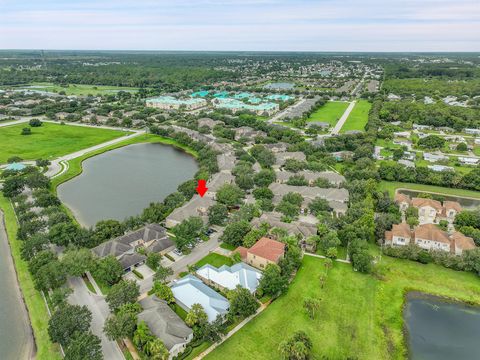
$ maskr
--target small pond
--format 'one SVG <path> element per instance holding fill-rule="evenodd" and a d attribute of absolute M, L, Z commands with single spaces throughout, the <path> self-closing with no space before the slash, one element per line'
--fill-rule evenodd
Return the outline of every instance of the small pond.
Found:
<path fill-rule="evenodd" d="M 158 143 L 145 143 L 131 145 L 106 152 L 83 161 L 83 170 L 82 174 L 58 186 L 58 195 L 61 201 L 70 208 L 81 225 L 88 227 L 95 225 L 99 220 L 110 219 L 122 220 L 127 217 L 138 214 L 152 202 L 161 201 L 171 193 L 176 191 L 178 185 L 192 178 L 198 169 L 195 159 L 191 156 L 171 146 Z"/>
<path fill-rule="evenodd" d="M 450 302 L 442 298 L 414 292 L 407 294 L 407 301 L 404 311 L 404 316 L 408 334 L 408 343 L 410 354 L 410 359 L 417 360 L 467 360 L 480 358 L 479 336 L 480 332 L 480 307 L 470 306 L 462 303 Z"/>

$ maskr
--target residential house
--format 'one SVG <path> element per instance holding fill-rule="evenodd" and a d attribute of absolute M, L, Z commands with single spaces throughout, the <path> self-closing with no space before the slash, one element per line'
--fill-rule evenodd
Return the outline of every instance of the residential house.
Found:
<path fill-rule="evenodd" d="M 480 129 L 469 128 L 465 128 L 464 131 L 466 134 L 475 135 L 477 136 L 480 135 Z"/>
<path fill-rule="evenodd" d="M 306 157 L 304 153 L 299 151 L 297 152 L 279 152 L 275 153 L 276 163 L 277 166 L 280 167 L 284 165 L 287 159 L 292 159 L 300 161 L 306 161 Z"/>
<path fill-rule="evenodd" d="M 224 152 L 218 155 L 217 156 L 217 161 L 218 167 L 221 172 L 234 170 L 233 169 L 234 167 L 236 162 L 236 158 L 233 153 L 228 152 Z"/>
<path fill-rule="evenodd" d="M 414 124 L 412 125 L 413 129 L 418 130 L 428 130 L 432 129 L 432 126 L 428 125 Z"/>
<path fill-rule="evenodd" d="M 252 293 L 256 291 L 262 274 L 260 271 L 245 263 L 241 262 L 230 266 L 224 265 L 218 268 L 209 264 L 204 265 L 196 271 L 196 275 L 208 285 L 219 288 L 221 291 L 230 290 L 234 290 L 238 285 L 248 290 Z"/>
<path fill-rule="evenodd" d="M 246 138 L 250 140 L 251 141 L 253 141 L 255 137 L 264 137 L 267 135 L 262 131 L 256 130 L 252 128 L 247 126 L 243 126 L 235 129 L 235 140 L 238 140 L 237 141 L 242 138 Z"/>
<path fill-rule="evenodd" d="M 229 308 L 229 304 L 228 300 L 217 292 L 206 285 L 198 278 L 193 275 L 189 274 L 184 277 L 176 281 L 170 286 L 176 302 L 181 308 L 187 312 L 189 312 L 194 304 L 199 304 L 202 306 L 208 317 L 208 321 L 211 322 L 215 321 L 218 316 L 224 317 L 228 312 Z"/>
<path fill-rule="evenodd" d="M 175 209 L 172 213 L 167 216 L 166 221 L 166 227 L 171 228 L 177 225 L 190 217 L 200 217 L 206 225 L 208 218 L 208 208 L 216 203 L 212 198 L 207 196 L 202 197 L 195 195 L 191 200 L 180 207 Z"/>
<path fill-rule="evenodd" d="M 405 166 L 409 168 L 415 168 L 415 163 L 409 160 L 401 159 L 400 160 L 396 161 L 400 164 Z"/>
<path fill-rule="evenodd" d="M 280 143 L 267 144 L 263 144 L 264 147 L 275 153 L 280 152 L 286 152 L 289 145 L 287 143 L 279 142 Z"/>
<path fill-rule="evenodd" d="M 277 264 L 284 257 L 285 251 L 285 244 L 281 242 L 271 239 L 263 237 L 255 243 L 251 248 L 247 248 L 240 246 L 235 251 L 239 253 L 241 257 L 244 262 L 257 268 L 263 269 L 269 264 Z"/>
<path fill-rule="evenodd" d="M 448 160 L 449 159 L 448 156 L 444 155 L 445 154 L 439 153 L 437 154 L 424 152 L 423 155 L 424 160 L 431 162 L 435 162 Z"/>
<path fill-rule="evenodd" d="M 429 165 L 427 166 L 428 168 L 429 169 L 436 172 L 452 171 L 456 171 L 455 170 L 453 167 L 449 166 L 434 164 L 436 165 Z"/>
<path fill-rule="evenodd" d="M 221 172 L 214 174 L 211 179 L 207 183 L 207 187 L 208 189 L 206 195 L 207 196 L 212 197 L 210 198 L 215 199 L 216 193 L 223 185 L 228 184 L 232 184 L 234 183 L 235 177 L 229 172 Z"/>
<path fill-rule="evenodd" d="M 459 158 L 458 156 L 458 161 L 463 164 L 466 165 L 477 165 L 480 160 L 479 158 L 471 157 L 464 157 L 460 156 Z"/>
<path fill-rule="evenodd" d="M 335 172 L 331 171 L 318 172 L 306 171 L 302 171 L 295 173 L 283 170 L 277 170 L 276 173 L 276 183 L 285 183 L 293 176 L 303 176 L 311 187 L 317 179 L 322 178 L 328 181 L 333 186 L 339 186 L 345 182 L 345 177 Z"/>
<path fill-rule="evenodd" d="M 412 231 L 408 224 L 404 223 L 392 225 L 392 231 L 385 231 L 385 245 L 390 246 L 404 246 L 412 243 L 428 251 L 441 251 L 450 253 L 456 255 L 461 255 L 465 251 L 471 250 L 475 248 L 475 244 L 472 238 L 466 236 L 459 232 L 454 232 L 451 234 L 442 230 L 434 224 L 423 224 L 418 226 Z"/>
<path fill-rule="evenodd" d="M 414 207 L 418 209 L 419 221 L 420 224 L 438 224 L 441 220 L 445 220 L 449 223 L 452 224 L 457 214 L 462 211 L 461 205 L 455 201 L 444 201 L 443 204 L 439 201 L 426 198 L 411 198 L 407 195 L 397 193 L 394 198 L 395 203 L 399 206 L 402 212 L 406 210 L 410 206 Z"/>
<path fill-rule="evenodd" d="M 273 228 L 278 228 L 286 230 L 290 234 L 296 235 L 300 235 L 305 238 L 317 234 L 317 227 L 315 223 L 309 222 L 305 222 L 300 220 L 296 220 L 288 223 L 282 221 L 283 214 L 276 212 L 265 212 L 258 218 L 254 218 L 251 223 L 251 225 L 257 228 L 261 226 L 261 224 L 265 223 L 269 225 Z"/>
<path fill-rule="evenodd" d="M 198 127 L 203 127 L 205 126 L 210 128 L 211 130 L 215 125 L 219 125 L 224 124 L 224 122 L 211 119 L 212 118 L 202 118 L 197 121 Z"/>
<path fill-rule="evenodd" d="M 409 131 L 397 131 L 399 132 L 395 132 L 394 131 L 393 136 L 403 138 L 409 138 L 411 134 Z"/>
<path fill-rule="evenodd" d="M 149 224 L 144 227 L 135 231 L 126 234 L 101 244 L 91 250 L 95 253 L 100 259 L 110 255 L 117 258 L 125 271 L 129 271 L 145 262 L 147 257 L 136 251 L 140 248 L 144 248 L 149 252 L 164 253 L 174 248 L 174 243 L 167 234 L 165 228 L 157 224 Z"/>
<path fill-rule="evenodd" d="M 170 359 L 184 351 L 186 346 L 193 338 L 193 330 L 187 326 L 184 322 L 170 307 L 164 300 L 160 299 L 154 295 L 138 300 L 143 310 L 138 316 L 138 320 L 146 323 L 153 335 L 154 335 L 162 341 L 170 353 Z"/>

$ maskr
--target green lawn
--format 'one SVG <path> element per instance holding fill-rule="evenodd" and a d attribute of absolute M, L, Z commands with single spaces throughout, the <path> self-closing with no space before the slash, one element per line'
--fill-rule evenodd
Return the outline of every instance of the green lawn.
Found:
<path fill-rule="evenodd" d="M 371 107 L 371 103 L 366 100 L 358 100 L 355 105 L 349 116 L 340 131 L 341 133 L 352 130 L 359 130 L 363 131 L 368 121 L 368 114 Z"/>
<path fill-rule="evenodd" d="M 289 337 L 294 331 L 303 330 L 308 334 L 313 343 L 313 359 L 404 359 L 406 355 L 406 347 L 403 335 L 403 324 L 402 313 L 405 291 L 414 289 L 470 302 L 480 304 L 480 281 L 474 274 L 458 272 L 434 265 L 424 265 L 406 260 L 393 259 L 384 256 L 381 261 L 382 276 L 365 275 L 353 271 L 351 266 L 347 264 L 335 263 L 329 272 L 324 289 L 320 287 L 319 277 L 324 271 L 324 260 L 306 256 L 287 294 L 276 300 L 264 311 L 205 358 L 209 360 L 238 359 L 280 359 L 278 348 L 280 342 Z M 304 297 L 314 297 L 320 299 L 321 305 L 315 319 L 311 320 L 306 314 L 303 308 Z"/>
<path fill-rule="evenodd" d="M 468 190 L 451 188 L 429 185 L 410 183 L 395 182 L 381 181 L 379 185 L 379 189 L 383 191 L 388 191 L 393 198 L 396 189 L 402 188 L 421 191 L 438 193 L 448 195 L 458 196 L 465 197 L 470 197 L 480 199 L 480 192 Z"/>
<path fill-rule="evenodd" d="M 35 289 L 33 279 L 29 271 L 27 262 L 23 261 L 20 256 L 21 241 L 17 240 L 16 235 L 18 228 L 13 208 L 8 200 L 0 193 L 0 207 L 4 213 L 6 227 L 20 287 L 28 310 L 31 324 L 33 329 L 37 351 L 36 358 L 40 360 L 48 360 L 61 359 L 60 351 L 59 347 L 51 342 L 47 330 L 49 317 L 45 303 L 40 293 Z"/>
<path fill-rule="evenodd" d="M 236 247 L 230 244 L 224 242 L 223 241 L 220 245 L 221 248 L 232 251 L 236 249 Z"/>
<path fill-rule="evenodd" d="M 229 266 L 233 265 L 233 260 L 228 257 L 215 253 L 210 253 L 195 264 L 196 267 L 201 267 L 206 264 L 209 264 L 218 268 L 219 267 L 223 265 L 227 265 Z"/>
<path fill-rule="evenodd" d="M 347 108 L 349 104 L 348 102 L 329 101 L 313 113 L 307 120 L 308 122 L 315 121 L 320 121 L 328 123 L 333 127 L 338 121 Z"/>
<path fill-rule="evenodd" d="M 0 163 L 6 163 L 7 159 L 13 156 L 18 156 L 25 160 L 35 160 L 39 158 L 48 159 L 52 159 L 120 137 L 126 134 L 125 132 L 113 130 L 87 127 L 64 125 L 44 122 L 41 127 L 31 128 L 33 134 L 29 135 L 21 135 L 22 128 L 29 127 L 26 123 L 0 128 L 0 144 L 2 144 L 2 151 L 0 154 Z"/>
<path fill-rule="evenodd" d="M 60 93 L 58 92 L 64 91 L 66 95 L 103 95 L 114 94 L 119 91 L 137 92 L 139 90 L 137 88 L 129 87 L 107 86 L 101 85 L 91 85 L 75 84 L 71 84 L 65 87 L 59 85 L 55 85 L 51 83 L 33 83 L 26 86 L 20 88 L 51 92 Z"/>

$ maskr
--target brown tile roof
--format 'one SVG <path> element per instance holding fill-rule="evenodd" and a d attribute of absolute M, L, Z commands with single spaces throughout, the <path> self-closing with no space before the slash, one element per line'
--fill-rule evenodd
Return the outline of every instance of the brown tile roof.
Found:
<path fill-rule="evenodd" d="M 240 254 L 242 260 L 245 260 L 247 256 L 248 250 L 248 249 L 242 246 L 240 246 L 234 251 L 237 252 Z"/>
<path fill-rule="evenodd" d="M 454 241 L 455 247 L 463 250 L 470 250 L 475 248 L 476 247 L 474 242 L 472 238 L 468 237 L 463 234 L 459 232 L 455 232 L 451 235 L 451 239 Z"/>
<path fill-rule="evenodd" d="M 410 197 L 407 195 L 399 193 L 396 193 L 394 197 L 394 202 L 396 203 L 400 203 L 405 202 L 410 203 Z"/>
<path fill-rule="evenodd" d="M 442 205 L 439 201 L 431 199 L 421 198 L 413 198 L 412 201 L 411 205 L 418 208 L 426 206 L 429 206 L 437 210 L 437 211 L 441 211 L 442 209 Z"/>
<path fill-rule="evenodd" d="M 462 211 L 462 207 L 461 206 L 458 202 L 454 201 L 444 201 L 443 205 L 446 210 L 451 209 L 453 209 L 457 211 L 457 212 L 461 212 Z"/>
<path fill-rule="evenodd" d="M 433 224 L 425 224 L 417 227 L 414 231 L 415 239 L 420 238 L 425 240 L 429 240 L 433 241 L 446 243 L 450 244 L 450 240 L 447 232 L 443 231 Z"/>
<path fill-rule="evenodd" d="M 284 255 L 285 249 L 285 244 L 281 242 L 264 237 L 255 243 L 249 250 L 248 248 L 248 253 L 258 256 L 271 261 L 276 262 Z"/>
<path fill-rule="evenodd" d="M 391 242 L 393 240 L 393 236 L 392 231 L 385 231 L 385 240 L 389 242 Z"/>
<path fill-rule="evenodd" d="M 398 224 L 394 224 L 391 231 L 392 237 L 393 239 L 393 236 L 398 236 L 407 238 L 411 238 L 411 231 L 410 226 L 406 223 L 402 223 Z"/>

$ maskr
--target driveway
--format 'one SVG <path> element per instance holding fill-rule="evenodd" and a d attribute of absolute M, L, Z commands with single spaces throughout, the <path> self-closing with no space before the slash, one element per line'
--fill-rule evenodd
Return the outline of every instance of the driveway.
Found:
<path fill-rule="evenodd" d="M 69 297 L 69 303 L 76 305 L 85 305 L 92 313 L 91 331 L 101 339 L 102 350 L 105 360 L 113 360 L 124 359 L 123 354 L 116 342 L 109 340 L 103 332 L 103 328 L 105 320 L 109 315 L 110 313 L 108 306 L 103 296 L 97 295 L 90 292 L 83 281 L 80 277 L 72 277 L 68 279 L 69 286 L 75 291 Z"/>
<path fill-rule="evenodd" d="M 194 264 L 214 250 L 219 246 L 219 239 L 223 232 L 223 228 L 220 228 L 219 231 L 214 232 L 210 237 L 208 241 L 200 243 L 194 248 L 190 254 L 181 257 L 177 260 L 170 266 L 174 272 L 173 276 L 168 279 L 172 280 L 180 273 L 187 270 L 187 265 Z M 152 276 L 139 282 L 141 294 L 148 292 L 152 288 L 153 284 L 153 276 Z"/>

